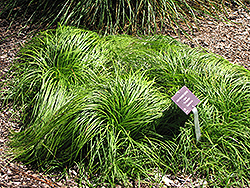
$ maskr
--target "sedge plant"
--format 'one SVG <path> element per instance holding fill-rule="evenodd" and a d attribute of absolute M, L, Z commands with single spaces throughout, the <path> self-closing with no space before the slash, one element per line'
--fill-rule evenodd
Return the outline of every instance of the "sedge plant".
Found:
<path fill-rule="evenodd" d="M 78 181 L 81 186 L 109 186 L 124 185 L 128 187 L 143 184 L 162 186 L 161 177 L 166 173 L 187 175 L 197 179 L 205 179 L 209 186 L 234 186 L 245 187 L 249 182 L 250 133 L 249 129 L 250 109 L 250 72 L 239 66 L 231 64 L 226 60 L 214 54 L 206 53 L 198 49 L 192 49 L 167 36 L 161 36 L 137 38 L 126 35 L 108 36 L 99 36 L 95 33 L 71 27 L 60 26 L 55 30 L 46 31 L 35 37 L 21 51 L 21 58 L 15 65 L 16 74 L 12 81 L 8 81 L 10 89 L 1 97 L 6 103 L 11 102 L 23 108 L 22 118 L 25 125 L 20 132 L 12 134 L 10 144 L 17 159 L 44 170 L 67 169 L 75 166 L 78 170 Z M 198 107 L 202 137 L 200 141 L 196 142 L 192 115 L 186 116 L 170 99 L 184 84 L 201 100 Z"/>
<path fill-rule="evenodd" d="M 175 114 L 171 116 L 166 111 L 165 118 L 159 122 L 160 131 L 161 129 L 169 130 L 174 137 L 175 143 L 178 143 L 176 153 L 174 154 L 172 164 L 176 165 L 174 168 L 177 174 L 181 168 L 184 173 L 198 174 L 205 177 L 210 186 L 236 186 L 243 187 L 249 184 L 249 154 L 250 148 L 249 141 L 250 91 L 250 76 L 249 71 L 237 65 L 231 64 L 222 58 L 213 54 L 209 54 L 193 49 L 187 49 L 183 50 L 176 46 L 170 50 L 163 49 L 157 58 L 159 63 L 156 72 L 153 68 L 152 72 L 157 79 L 157 85 L 165 88 L 164 92 L 168 92 L 172 96 L 184 85 L 191 89 L 194 93 L 201 101 L 198 108 L 201 125 L 202 135 L 201 141 L 196 143 L 195 138 L 193 118 L 186 120 L 186 114 L 177 110 L 175 105 L 168 111 Z M 177 119 L 180 119 L 179 127 L 170 126 L 171 129 L 178 129 L 174 131 L 168 128 L 168 123 L 178 123 Z M 176 114 L 181 114 L 183 118 L 176 118 Z"/>
<path fill-rule="evenodd" d="M 242 6 L 246 8 L 245 4 L 241 0 L 231 1 L 225 1 L 211 0 L 207 1 L 203 0 L 199 1 L 199 0 L 190 1 L 180 0 L 175 1 L 171 0 L 142 0 L 136 1 L 122 0 L 116 1 L 108 0 L 104 1 L 98 0 L 82 0 L 78 1 L 74 0 L 56 0 L 52 2 L 48 0 L 8 0 L 10 1 L 1 0 L 2 10 L 0 14 L 12 20 L 19 18 L 23 18 L 26 24 L 34 23 L 46 26 L 47 27 L 59 21 L 66 25 L 78 26 L 82 25 L 86 28 L 106 33 L 119 33 L 123 32 L 132 33 L 154 33 L 158 31 L 163 31 L 167 28 L 177 29 L 178 28 L 184 31 L 182 26 L 186 26 L 191 30 L 205 16 L 213 17 L 219 20 L 225 19 L 230 9 L 235 6 Z"/>

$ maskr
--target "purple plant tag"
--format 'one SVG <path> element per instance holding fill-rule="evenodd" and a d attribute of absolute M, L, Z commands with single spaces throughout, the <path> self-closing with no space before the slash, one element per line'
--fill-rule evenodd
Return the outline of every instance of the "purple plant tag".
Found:
<path fill-rule="evenodd" d="M 188 115 L 192 110 L 200 101 L 186 86 L 183 86 L 171 99 Z"/>

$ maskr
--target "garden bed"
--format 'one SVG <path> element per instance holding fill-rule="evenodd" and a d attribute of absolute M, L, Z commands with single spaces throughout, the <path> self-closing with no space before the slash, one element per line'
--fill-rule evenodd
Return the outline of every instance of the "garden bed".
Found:
<path fill-rule="evenodd" d="M 235 63 L 237 62 L 249 70 L 249 61 L 250 45 L 247 45 L 249 41 L 249 32 L 244 32 L 249 30 L 249 20 L 246 14 L 242 14 L 241 10 L 235 12 L 235 19 L 240 19 L 244 25 L 243 26 L 237 25 L 221 25 L 222 23 L 218 25 L 210 22 L 211 20 L 203 22 L 207 24 L 201 24 L 200 33 L 196 33 L 196 37 L 193 39 L 197 39 L 198 43 L 202 45 L 213 52 L 217 52 L 224 57 L 229 59 Z M 21 187 L 21 185 L 25 186 L 44 187 L 63 186 L 74 187 L 76 185 L 71 178 L 57 182 L 55 178 L 44 176 L 43 174 L 30 170 L 24 165 L 14 162 L 10 162 L 10 160 L 4 156 L 7 147 L 6 144 L 8 140 L 9 130 L 11 127 L 18 131 L 19 127 L 15 122 L 10 120 L 11 112 L 3 111 L 0 115 L 1 137 L 0 142 L 2 148 L 1 153 L 2 156 L 0 164 L 1 170 L 0 174 L 1 186 Z M 1 27 L 2 33 L 0 59 L 1 57 L 1 67 L 0 72 L 1 79 L 5 79 L 5 74 L 9 71 L 9 67 L 13 62 L 18 51 L 18 43 L 23 44 L 26 38 L 30 37 L 27 35 L 28 31 L 20 35 L 21 36 L 15 35 L 8 37 L 12 32 L 18 31 L 20 22 L 17 22 L 8 32 L 7 29 L 8 21 L 4 22 L 2 18 L 3 24 Z M 196 179 L 195 174 L 180 174 L 177 176 L 169 175 L 168 177 L 171 183 L 175 183 L 171 186 L 191 186 L 195 184 Z M 188 41 L 182 37 L 181 40 L 189 44 L 194 47 L 194 44 Z M 216 28 L 224 38 L 219 38 Z M 73 169 L 71 172 L 72 178 L 76 174 Z M 235 28 L 232 33 L 230 28 Z M 216 43 L 220 41 L 220 45 Z"/>

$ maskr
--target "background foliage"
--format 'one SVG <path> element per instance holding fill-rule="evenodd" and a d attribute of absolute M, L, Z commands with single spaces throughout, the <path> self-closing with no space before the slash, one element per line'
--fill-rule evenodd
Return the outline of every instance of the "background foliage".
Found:
<path fill-rule="evenodd" d="M 83 26 L 88 29 L 98 31 L 112 33 L 123 33 L 132 34 L 130 33 L 149 34 L 157 32 L 155 31 L 165 32 L 163 31 L 170 28 L 175 29 L 177 28 L 182 29 L 184 25 L 189 27 L 189 30 L 196 25 L 198 21 L 204 18 L 204 16 L 209 16 L 217 18 L 219 20 L 225 19 L 228 12 L 231 8 L 237 5 L 245 7 L 243 3 L 239 0 L 232 1 L 206 0 L 194 0 L 190 1 L 182 0 L 139 0 L 137 1 L 123 0 L 61 0 L 63 1 L 56 0 L 52 2 L 49 0 L 8 0 L 10 1 L 0 0 L 3 10 L 0 15 L 4 13 L 11 19 L 15 19 L 18 17 L 28 18 L 23 22 L 41 24 L 47 27 L 52 24 L 58 22 L 68 25 L 79 26 Z"/>

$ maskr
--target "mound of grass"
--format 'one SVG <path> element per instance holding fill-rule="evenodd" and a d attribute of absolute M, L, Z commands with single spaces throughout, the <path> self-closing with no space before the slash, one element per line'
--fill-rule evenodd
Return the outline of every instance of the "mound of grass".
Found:
<path fill-rule="evenodd" d="M 219 58 L 212 54 L 201 53 L 196 50 L 181 50 L 173 47 L 169 53 L 164 52 L 159 58 L 159 65 L 155 77 L 158 75 L 158 81 L 159 85 L 164 86 L 172 95 L 184 85 L 188 86 L 201 101 L 198 107 L 199 115 L 201 123 L 202 135 L 201 141 L 196 143 L 194 139 L 194 128 L 193 119 L 186 121 L 183 127 L 177 127 L 175 123 L 179 118 L 182 125 L 186 115 L 182 113 L 183 118 L 177 117 L 178 111 L 170 110 L 165 112 L 166 118 L 161 119 L 160 130 L 164 129 L 173 132 L 177 150 L 173 157 L 172 165 L 177 174 L 180 169 L 187 173 L 203 175 L 212 185 L 245 187 L 249 182 L 249 155 L 250 149 L 249 145 L 250 117 L 250 75 L 248 71 L 243 68 L 233 65 L 221 58 Z M 173 118 L 169 119 L 168 115 L 173 113 Z M 170 126 L 172 130 L 169 130 L 169 123 L 176 126 Z"/>
<path fill-rule="evenodd" d="M 20 60 L 16 62 L 14 79 L 9 82 L 9 89 L 1 98 L 7 102 L 11 101 L 22 110 L 23 129 L 18 133 L 13 133 L 10 144 L 17 159 L 46 170 L 53 170 L 58 169 L 62 171 L 76 165 L 78 169 L 79 181 L 81 185 L 106 185 L 113 186 L 120 184 L 132 187 L 131 180 L 150 183 L 161 183 L 160 177 L 166 173 L 174 173 L 191 174 L 196 178 L 206 179 L 209 185 L 230 186 L 244 186 L 249 183 L 250 133 L 250 72 L 213 54 L 205 53 L 198 49 L 191 49 L 169 37 L 161 36 L 139 38 L 123 35 L 102 37 L 92 32 L 70 27 L 59 27 L 55 30 L 46 31 L 35 37 L 23 48 L 20 54 Z M 195 139 L 193 119 L 192 115 L 186 116 L 170 99 L 184 84 L 202 101 L 198 106 L 202 134 L 201 141 L 197 143 Z"/>
<path fill-rule="evenodd" d="M 176 28 L 175 26 L 181 28 L 185 25 L 191 28 L 205 15 L 208 15 L 216 18 L 220 20 L 225 18 L 231 6 L 239 5 L 245 7 L 241 0 L 229 1 L 225 1 L 211 0 L 207 1 L 203 0 L 199 1 L 169 0 L 163 0 L 159 1 L 151 0 L 144 1 L 146 0 L 135 1 L 123 0 L 115 1 L 109 0 L 105 1 L 99 0 L 55 0 L 52 2 L 48 0 L 8 0 L 10 1 L 1 0 L 0 2 L 3 8 L 2 14 L 7 14 L 7 18 L 14 19 L 17 17 L 24 17 L 26 23 L 39 23 L 47 26 L 59 21 L 64 24 L 75 26 L 82 25 L 89 29 L 94 30 L 111 33 L 123 32 L 134 33 L 146 33 L 154 33 L 158 30 L 162 30 L 168 27 Z"/>

